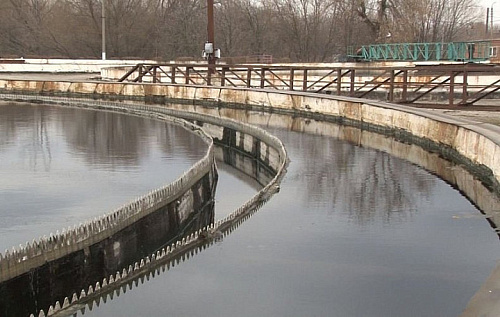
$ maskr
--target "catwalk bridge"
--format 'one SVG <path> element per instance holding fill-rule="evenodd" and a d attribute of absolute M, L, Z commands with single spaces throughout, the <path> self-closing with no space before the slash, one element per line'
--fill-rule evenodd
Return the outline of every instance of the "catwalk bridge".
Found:
<path fill-rule="evenodd" d="M 311 66 L 239 65 L 221 65 L 209 66 L 205 64 L 140 64 L 128 69 L 125 74 L 111 70 L 105 75 L 121 82 L 143 82 L 177 84 L 219 86 L 270 89 L 322 93 L 362 98 L 379 99 L 405 104 L 425 103 L 430 101 L 443 100 L 450 106 L 463 106 L 472 105 L 483 99 L 492 97 L 500 88 L 500 67 L 490 64 L 466 64 L 407 66 L 402 67 L 394 66 L 373 67 L 344 65 L 335 67 Z"/>

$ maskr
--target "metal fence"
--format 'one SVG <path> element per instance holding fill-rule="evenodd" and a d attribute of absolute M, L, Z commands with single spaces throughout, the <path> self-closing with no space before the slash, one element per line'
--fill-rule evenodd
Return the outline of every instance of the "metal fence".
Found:
<path fill-rule="evenodd" d="M 121 82 L 133 82 L 219 86 L 268 89 L 321 93 L 383 100 L 406 104 L 436 100 L 438 95 L 451 106 L 470 105 L 490 96 L 500 90 L 500 66 L 485 64 L 454 64 L 430 66 L 399 67 L 323 67 L 225 65 L 218 65 L 211 67 L 205 64 L 139 64 L 130 69 L 117 80 Z"/>

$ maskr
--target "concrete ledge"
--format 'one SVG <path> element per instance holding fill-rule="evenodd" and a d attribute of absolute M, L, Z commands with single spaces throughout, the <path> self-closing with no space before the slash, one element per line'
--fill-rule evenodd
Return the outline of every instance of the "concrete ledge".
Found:
<path fill-rule="evenodd" d="M 199 102 L 219 105 L 227 103 L 244 107 L 248 106 L 264 108 L 269 111 L 276 110 L 326 116 L 345 122 L 361 126 L 371 126 L 389 132 L 407 134 L 452 150 L 478 167 L 485 167 L 491 171 L 490 181 L 497 189 L 500 182 L 500 157 L 499 136 L 500 128 L 467 120 L 452 117 L 425 110 L 369 100 L 309 93 L 268 90 L 261 90 L 238 88 L 191 86 L 183 85 L 128 84 L 120 83 L 79 83 L 0 80 L 0 90 L 7 92 L 19 92 L 36 94 L 77 95 L 98 98 L 143 100 L 155 102 L 181 101 L 187 103 Z"/>
<path fill-rule="evenodd" d="M 108 83 L 97 82 L 87 83 L 79 83 L 0 80 L 0 90 L 7 92 L 17 92 L 50 95 L 76 95 L 97 98 L 144 100 L 152 102 L 165 102 L 176 100 L 191 103 L 195 101 L 219 105 L 227 103 L 244 107 L 249 106 L 262 108 L 271 111 L 279 110 L 304 114 L 327 116 L 345 122 L 361 126 L 369 126 L 389 132 L 409 135 L 452 150 L 478 167 L 485 167 L 491 171 L 490 181 L 497 189 L 500 182 L 500 157 L 499 136 L 500 128 L 467 120 L 452 117 L 425 110 L 362 99 L 306 93 L 237 88 L 172 85 Z"/>
<path fill-rule="evenodd" d="M 155 115 L 155 118 L 181 126 L 199 136 L 207 145 L 207 151 L 205 155 L 173 182 L 155 190 L 111 212 L 77 227 L 61 231 L 31 243 L 0 255 L 0 283 L 25 273 L 48 262 L 59 259 L 76 251 L 84 249 L 101 242 L 160 209 L 168 205 L 174 205 L 177 213 L 189 215 L 194 212 L 193 208 L 199 208 L 199 206 L 187 205 L 182 205 L 177 206 L 176 201 L 181 199 L 186 193 L 191 193 L 195 184 L 202 183 L 204 178 L 208 177 L 210 181 L 204 190 L 210 193 L 205 200 L 212 201 L 217 180 L 215 175 L 217 174 L 214 156 L 214 148 L 213 139 L 195 125 L 187 121 L 164 116 Z M 147 109 L 128 109 L 104 104 L 88 105 L 97 109 L 105 109 L 112 111 L 127 112 L 144 116 L 148 116 Z"/>
<path fill-rule="evenodd" d="M 115 69 L 119 67 L 134 66 L 140 63 L 156 63 L 155 61 L 147 60 L 111 60 L 89 59 L 81 59 L 77 60 L 67 59 L 21 59 L 4 60 L 3 64 L 0 59 L 0 73 L 4 72 L 21 73 L 19 72 L 32 73 L 39 73 L 43 72 L 48 73 L 100 73 L 103 69 L 111 67 Z"/>
<path fill-rule="evenodd" d="M 215 189 L 215 172 L 213 142 L 215 141 L 250 156 L 252 164 L 257 162 L 266 168 L 269 173 L 264 173 L 263 188 L 236 210 L 224 218 L 185 237 L 173 244 L 129 266 L 128 270 L 119 271 L 109 278 L 97 283 L 95 290 L 92 284 L 86 289 L 65 298 L 63 305 L 59 302 L 49 308 L 47 315 L 43 310 L 36 314 L 42 316 L 57 316 L 59 312 L 80 308 L 92 296 L 107 293 L 127 278 L 132 279 L 143 273 L 145 269 L 153 267 L 167 261 L 171 261 L 213 241 L 218 237 L 217 233 L 225 235 L 251 216 L 275 193 L 279 190 L 279 185 L 285 173 L 288 162 L 286 151 L 280 140 L 259 128 L 228 119 L 208 116 L 204 114 L 183 112 L 157 106 L 150 106 L 138 103 L 127 103 L 96 100 L 88 99 L 89 95 L 82 92 L 86 89 L 74 91 L 74 84 L 72 90 L 66 94 L 74 94 L 88 98 L 71 98 L 44 96 L 45 91 L 25 91 L 29 95 L 17 94 L 0 94 L 0 99 L 30 102 L 56 104 L 124 112 L 136 115 L 142 115 L 165 120 L 169 118 L 175 122 L 180 121 L 208 141 L 210 147 L 206 157 L 211 164 L 200 161 L 173 183 L 165 187 L 181 190 L 192 187 L 197 180 L 197 175 L 205 171 L 211 188 Z M 26 251 L 26 247 L 3 258 L 0 253 L 0 278 L 15 276 L 31 268 L 24 265 L 18 269 L 17 264 L 30 259 Z M 117 217 L 114 212 L 103 220 L 99 219 L 96 227 L 99 234 L 90 242 L 86 239 L 78 242 L 84 242 L 86 247 L 96 239 L 109 238 L 108 217 L 120 220 L 120 225 L 129 226 L 145 213 L 135 213 L 130 217 Z M 138 204 L 134 204 L 126 207 L 127 211 L 136 212 L 137 208 L 145 207 L 148 212 L 156 207 L 156 200 L 162 198 L 159 189 L 146 196 L 137 200 Z M 59 245 L 68 246 L 68 252 L 81 247 L 71 241 L 63 243 L 57 234 L 55 239 L 56 249 L 60 250 Z M 242 172 L 250 175 L 255 174 L 254 167 L 244 170 L 245 166 L 234 166 L 242 168 Z M 169 200 L 182 200 L 168 192 Z M 51 90 L 50 94 L 61 95 L 61 91 Z M 227 134 L 240 136 L 237 138 L 224 138 Z M 84 227 L 86 234 L 93 229 L 95 223 L 91 223 L 92 228 L 88 230 Z M 204 127 L 210 125 L 209 129 L 200 129 L 200 125 Z M 183 204 L 179 203 L 178 209 L 182 209 Z M 59 257 L 64 254 L 56 253 Z"/>

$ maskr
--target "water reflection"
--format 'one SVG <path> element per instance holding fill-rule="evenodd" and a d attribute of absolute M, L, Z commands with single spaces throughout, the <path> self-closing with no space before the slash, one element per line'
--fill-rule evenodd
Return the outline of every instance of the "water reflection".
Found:
<path fill-rule="evenodd" d="M 55 138 L 63 137 L 68 146 L 71 153 L 80 155 L 91 165 L 102 165 L 110 167 L 116 166 L 137 165 L 142 156 L 147 156 L 151 151 L 152 142 L 167 155 L 174 156 L 177 151 L 190 157 L 203 153 L 202 143 L 195 138 L 186 138 L 186 142 L 175 142 L 180 137 L 176 134 L 182 131 L 179 127 L 150 119 L 109 112 L 24 104 L 0 104 L 0 151 L 19 145 L 16 141 L 24 141 L 22 149 L 32 162 L 30 166 L 34 168 L 40 162 L 39 157 L 49 169 L 51 156 L 50 133 Z M 191 147 L 195 147 L 190 151 L 196 151 L 193 155 L 189 152 Z"/>
<path fill-rule="evenodd" d="M 398 141 L 386 136 L 352 127 L 298 118 L 288 118 L 293 131 L 318 134 L 346 142 L 335 142 L 333 146 L 327 141 L 322 142 L 318 155 L 326 155 L 330 161 L 341 162 L 329 173 L 336 180 L 325 186 L 320 185 L 329 178 L 312 178 L 310 195 L 319 190 L 323 197 L 331 194 L 334 204 L 337 200 L 348 201 L 347 209 L 358 211 L 351 217 L 362 223 L 377 219 L 381 221 L 410 220 L 413 213 L 419 210 L 417 202 L 427 202 L 435 196 L 438 179 L 427 175 L 421 171 L 411 172 L 405 166 L 410 162 L 438 176 L 459 191 L 483 213 L 490 224 L 495 230 L 500 222 L 499 197 L 481 182 L 481 175 L 472 175 L 465 166 L 443 159 L 439 153 L 430 153 L 416 145 Z M 274 122 L 287 122 L 287 117 L 273 114 Z M 322 164 L 321 169 L 305 174 L 312 175 L 328 170 L 328 164 Z M 376 215 L 373 206 L 383 206 L 384 214 Z M 364 151 L 362 147 L 372 148 L 377 151 Z M 307 146 L 311 142 L 306 142 L 299 147 Z M 259 118 L 261 113 L 250 117 Z M 347 175 L 341 175 L 338 171 L 346 172 Z M 456 219 L 463 217 L 460 212 Z M 316 167 L 303 166 L 304 169 Z M 352 143 L 359 147 L 352 148 Z M 328 187 L 335 190 L 328 192 Z M 482 217 L 477 212 L 475 217 Z M 372 186 L 365 186 L 368 182 Z M 275 129 L 271 123 L 271 128 Z"/>
<path fill-rule="evenodd" d="M 305 197 L 311 207 L 321 203 L 330 206 L 330 212 L 341 210 L 348 212 L 350 219 L 362 225 L 375 221 L 391 222 L 396 221 L 404 221 L 417 211 L 417 201 L 427 198 L 435 185 L 435 181 L 421 174 L 417 173 L 410 175 L 405 168 L 406 163 L 378 151 L 366 151 L 359 147 L 354 147 L 350 144 L 333 139 L 323 139 L 315 138 L 299 145 L 296 139 L 286 138 L 292 149 L 300 148 L 300 153 L 293 153 L 300 157 L 300 167 L 303 172 L 298 176 L 305 187 Z M 328 159 L 319 160 L 314 164 L 309 164 L 304 154 Z"/>
<path fill-rule="evenodd" d="M 303 185 L 304 199 L 308 200 L 308 206 L 326 205 L 330 206 L 330 212 L 345 211 L 351 220 L 361 225 L 376 221 L 389 223 L 409 220 L 418 209 L 417 202 L 428 199 L 435 186 L 436 179 L 427 177 L 427 175 L 410 171 L 406 168 L 407 162 L 388 156 L 385 152 L 391 153 L 391 148 L 377 146 L 381 139 L 393 142 L 391 138 L 386 137 L 351 127 L 298 117 L 293 117 L 276 113 L 264 113 L 256 111 L 227 109 L 203 109 L 211 115 L 220 115 L 268 128 L 273 134 L 279 133 L 295 156 L 300 157 L 293 164 L 300 164 L 301 173 L 297 176 Z M 323 136 L 322 138 L 290 137 L 287 133 L 279 132 L 284 130 Z M 365 151 L 363 147 L 381 149 L 378 151 Z M 314 164 L 310 164 L 310 158 L 318 158 Z"/>
<path fill-rule="evenodd" d="M 184 142 L 177 142 L 179 127 L 154 120 L 126 115 L 119 115 L 109 112 L 74 109 L 66 109 L 58 114 L 66 141 L 80 155 L 84 157 L 88 164 L 95 166 L 105 166 L 112 168 L 127 165 L 137 165 L 142 156 L 147 155 L 151 152 L 150 144 L 154 143 L 164 153 L 175 157 L 177 151 L 181 154 L 188 153 L 191 146 L 195 151 L 200 147 L 198 141 L 188 140 Z"/>
<path fill-rule="evenodd" d="M 0 251 L 69 226 L 75 225 L 112 210 L 134 198 L 173 181 L 206 153 L 206 144 L 198 137 L 180 127 L 150 119 L 106 112 L 36 105 L 1 103 L 0 108 L 0 234 Z"/>
<path fill-rule="evenodd" d="M 49 171 L 52 159 L 50 141 L 46 126 L 51 124 L 47 122 L 46 108 L 37 108 L 29 111 L 30 115 L 26 117 L 26 112 L 19 113 L 14 107 L 0 106 L 0 141 L 0 151 L 14 145 L 19 138 L 22 138 L 22 143 L 15 145 L 20 147 L 23 155 L 29 156 L 27 164 L 32 170 L 36 170 Z M 18 136 L 20 132 L 24 137 Z"/>
<path fill-rule="evenodd" d="M 388 222 L 410 220 L 413 213 L 420 209 L 414 205 L 416 201 L 427 201 L 431 199 L 436 189 L 437 178 L 430 178 L 420 173 L 408 172 L 406 166 L 407 162 L 420 166 L 442 178 L 460 191 L 484 213 L 494 229 L 500 221 L 500 211 L 497 207 L 500 203 L 499 198 L 482 183 L 480 175 L 471 175 L 464 166 L 442 159 L 439 153 L 430 153 L 416 145 L 398 141 L 390 137 L 348 126 L 305 118 L 249 110 L 219 109 L 203 108 L 204 113 L 222 116 L 265 127 L 281 135 L 293 145 L 291 149 L 300 148 L 297 154 L 300 158 L 299 162 L 306 162 L 311 157 L 326 157 L 313 164 L 305 164 L 301 167 L 305 172 L 298 176 L 305 181 L 304 185 L 307 189 L 306 198 L 312 206 L 319 203 L 315 197 L 330 197 L 329 201 L 335 204 L 342 202 L 341 210 L 347 208 L 352 219 L 361 224 L 375 220 Z M 322 136 L 311 140 L 306 137 L 292 138 L 286 133 L 278 132 L 282 130 Z M 383 214 L 377 216 L 375 206 L 385 206 Z M 363 151 L 362 147 L 372 148 L 377 151 Z M 394 157 L 405 159 L 403 161 L 394 159 Z M 347 141 L 338 142 L 332 139 Z"/>

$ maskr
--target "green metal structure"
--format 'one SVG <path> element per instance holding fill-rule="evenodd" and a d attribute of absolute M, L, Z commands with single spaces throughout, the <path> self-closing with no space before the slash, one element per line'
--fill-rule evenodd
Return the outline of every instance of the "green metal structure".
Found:
<path fill-rule="evenodd" d="M 370 45 L 362 46 L 356 49 L 353 47 L 348 47 L 348 57 L 355 60 L 364 61 L 446 61 L 477 62 L 489 60 L 491 41 L 471 41 L 469 42 L 429 43 L 391 43 Z"/>

